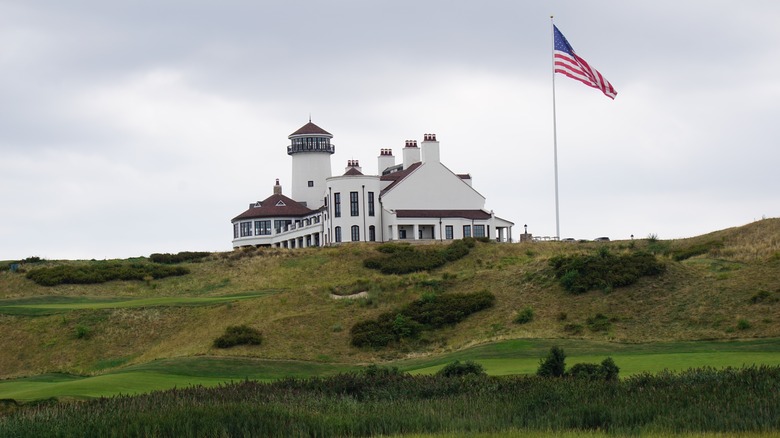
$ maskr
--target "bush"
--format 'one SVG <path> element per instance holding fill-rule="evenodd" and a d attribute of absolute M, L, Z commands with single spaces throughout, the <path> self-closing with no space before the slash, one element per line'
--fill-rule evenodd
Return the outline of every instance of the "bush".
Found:
<path fill-rule="evenodd" d="M 377 250 L 385 255 L 365 259 L 363 264 L 366 268 L 378 270 L 384 274 L 403 274 L 434 269 L 442 266 L 448 262 L 454 261 L 466 256 L 475 244 L 473 239 L 456 240 L 442 248 L 430 247 L 419 249 L 407 244 L 387 243 L 379 246 Z"/>
<path fill-rule="evenodd" d="M 536 374 L 542 377 L 560 377 L 565 375 L 565 353 L 563 349 L 557 346 L 553 346 L 550 350 L 546 358 L 540 361 L 540 364 Z"/>
<path fill-rule="evenodd" d="M 568 333 L 571 334 L 575 335 L 577 334 L 581 334 L 584 328 L 583 325 L 575 323 L 568 323 L 563 326 L 563 330 Z"/>
<path fill-rule="evenodd" d="M 397 311 L 383 313 L 375 320 L 359 321 L 350 329 L 352 346 L 380 348 L 402 339 L 412 339 L 418 337 L 422 331 L 440 328 L 444 326 L 458 323 L 473 313 L 494 306 L 495 296 L 488 292 L 485 291 L 467 294 L 426 294 L 421 298 L 408 304 Z"/>
<path fill-rule="evenodd" d="M 405 374 L 396 367 L 382 367 L 372 364 L 365 368 L 362 372 L 363 375 L 370 378 L 383 378 L 393 376 L 400 376 Z"/>
<path fill-rule="evenodd" d="M 246 325 L 242 325 L 238 326 L 231 326 L 227 327 L 223 335 L 215 339 L 213 345 L 217 348 L 227 348 L 239 345 L 260 345 L 262 341 L 262 334 L 257 330 Z"/>
<path fill-rule="evenodd" d="M 90 328 L 82 325 L 77 325 L 75 328 L 75 335 L 76 339 L 90 339 L 92 334 Z"/>
<path fill-rule="evenodd" d="M 526 306 L 522 311 L 518 312 L 513 321 L 517 324 L 524 324 L 528 323 L 532 321 L 534 317 L 534 313 L 532 308 Z"/>
<path fill-rule="evenodd" d="M 609 289 L 631 285 L 643 276 L 659 275 L 665 271 L 665 265 L 657 261 L 654 255 L 644 252 L 631 253 L 618 256 L 611 254 L 607 247 L 602 247 L 596 255 L 581 255 L 557 256 L 550 259 L 550 264 L 559 283 L 566 291 L 576 294 L 581 294 L 593 289 Z"/>
<path fill-rule="evenodd" d="M 574 378 L 597 381 L 617 381 L 619 374 L 619 367 L 614 363 L 613 358 L 609 357 L 600 363 L 602 364 L 583 363 L 579 363 L 572 366 L 566 374 Z"/>
<path fill-rule="evenodd" d="M 611 330 L 612 323 L 609 317 L 603 314 L 599 313 L 594 316 L 587 318 L 586 322 L 589 329 L 594 332 L 605 332 Z"/>
<path fill-rule="evenodd" d="M 456 361 L 448 364 L 436 373 L 438 376 L 449 377 L 460 377 L 468 375 L 486 375 L 482 365 L 472 361 L 467 361 L 463 363 Z"/>
<path fill-rule="evenodd" d="M 748 301 L 752 304 L 756 304 L 764 302 L 774 302 L 778 301 L 777 298 L 772 298 L 770 292 L 765 290 L 761 290 L 752 296 Z"/>
<path fill-rule="evenodd" d="M 42 286 L 53 286 L 63 284 L 94 284 L 117 280 L 143 280 L 149 277 L 157 279 L 173 276 L 187 275 L 190 271 L 185 268 L 165 266 L 145 263 L 132 263 L 112 261 L 102 261 L 84 265 L 61 265 L 50 267 L 40 268 L 30 271 L 26 274 L 27 278 Z"/>
<path fill-rule="evenodd" d="M 154 263 L 169 264 L 174 264 L 199 260 L 204 258 L 210 255 L 210 252 L 196 252 L 184 251 L 176 254 L 162 253 L 155 253 L 150 255 L 149 259 Z"/>

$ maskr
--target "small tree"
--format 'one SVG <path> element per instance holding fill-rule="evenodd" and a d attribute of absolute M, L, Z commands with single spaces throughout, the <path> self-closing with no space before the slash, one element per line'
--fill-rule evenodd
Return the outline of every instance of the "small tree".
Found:
<path fill-rule="evenodd" d="M 537 375 L 544 377 L 562 377 L 565 373 L 565 354 L 563 349 L 557 346 L 553 346 L 545 359 L 540 360 L 540 365 L 537 371 Z"/>
<path fill-rule="evenodd" d="M 618 380 L 619 372 L 619 368 L 611 357 L 608 357 L 601 362 L 601 370 L 606 381 L 614 381 Z"/>

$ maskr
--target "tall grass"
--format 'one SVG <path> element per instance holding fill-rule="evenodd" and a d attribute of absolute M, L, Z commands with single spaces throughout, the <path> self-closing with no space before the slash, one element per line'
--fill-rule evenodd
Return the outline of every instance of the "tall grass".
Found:
<path fill-rule="evenodd" d="M 618 382 L 597 382 L 580 379 L 554 379 L 534 377 L 503 378 L 471 375 L 463 377 L 413 376 L 396 373 L 341 374 L 330 378 L 288 379 L 272 383 L 245 381 L 214 388 L 195 387 L 157 392 L 140 396 L 120 396 L 81 403 L 44 404 L 22 409 L 0 420 L 0 431 L 7 436 L 286 436 L 368 436 L 418 433 L 485 433 L 511 430 L 530 431 L 583 431 L 598 430 L 616 434 L 772 431 L 780 431 L 780 366 L 737 369 L 697 369 L 684 372 L 637 376 Z"/>

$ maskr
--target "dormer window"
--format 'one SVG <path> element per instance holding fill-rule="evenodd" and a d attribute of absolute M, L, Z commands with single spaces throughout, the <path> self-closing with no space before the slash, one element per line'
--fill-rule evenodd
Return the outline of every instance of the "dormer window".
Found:
<path fill-rule="evenodd" d="M 275 205 L 275 206 L 280 207 L 284 207 L 287 205 L 281 200 L 279 200 Z"/>

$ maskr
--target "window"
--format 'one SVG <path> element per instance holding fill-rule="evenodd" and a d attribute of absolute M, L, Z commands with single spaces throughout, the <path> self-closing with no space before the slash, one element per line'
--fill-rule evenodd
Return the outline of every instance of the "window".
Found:
<path fill-rule="evenodd" d="M 340 226 L 336 226 L 334 231 L 335 237 L 335 242 L 341 242 L 341 228 Z"/>
<path fill-rule="evenodd" d="M 375 226 L 371 225 L 370 227 L 369 225 L 369 241 L 376 241 L 376 239 Z"/>
<path fill-rule="evenodd" d="M 234 223 L 233 226 L 233 232 L 234 238 L 238 238 L 239 236 L 239 225 L 238 223 Z"/>
<path fill-rule="evenodd" d="M 464 225 L 463 228 L 463 236 L 464 238 L 469 237 L 471 237 L 471 226 L 469 225 Z"/>
<path fill-rule="evenodd" d="M 350 215 L 353 216 L 359 216 L 358 192 L 350 192 Z"/>
<path fill-rule="evenodd" d="M 374 216 L 375 214 L 374 192 L 368 192 L 368 215 L 370 216 Z"/>
<path fill-rule="evenodd" d="M 241 237 L 245 237 L 252 236 L 252 222 L 241 222 L 240 225 L 240 235 Z"/>
<path fill-rule="evenodd" d="M 474 225 L 474 237 L 485 237 L 485 226 L 483 225 Z"/>
<path fill-rule="evenodd" d="M 271 220 L 263 220 L 259 221 L 255 221 L 254 226 L 255 230 L 254 231 L 255 235 L 271 235 Z"/>
<path fill-rule="evenodd" d="M 309 180 L 307 184 L 308 184 L 308 187 L 314 187 L 314 181 L 310 180 Z"/>
<path fill-rule="evenodd" d="M 274 229 L 275 227 L 277 233 L 279 233 L 283 231 L 288 231 L 287 227 L 291 224 L 291 220 L 275 220 L 274 223 Z"/>
<path fill-rule="evenodd" d="M 445 238 L 449 240 L 454 238 L 453 231 L 453 226 L 451 225 L 446 225 L 445 228 Z"/>
<path fill-rule="evenodd" d="M 399 228 L 398 232 L 399 234 L 399 239 L 406 239 L 406 229 Z"/>
<path fill-rule="evenodd" d="M 354 243 L 356 241 L 360 241 L 360 235 L 359 226 L 355 225 L 354 224 L 351 228 L 351 239 Z"/>
<path fill-rule="evenodd" d="M 336 192 L 338 193 L 334 193 L 334 216 L 337 217 L 341 217 L 341 210 L 340 193 Z"/>

